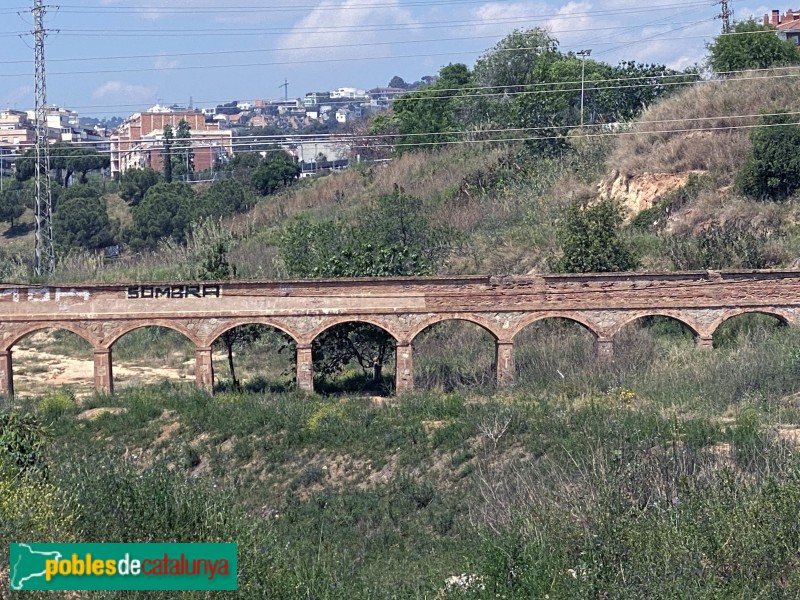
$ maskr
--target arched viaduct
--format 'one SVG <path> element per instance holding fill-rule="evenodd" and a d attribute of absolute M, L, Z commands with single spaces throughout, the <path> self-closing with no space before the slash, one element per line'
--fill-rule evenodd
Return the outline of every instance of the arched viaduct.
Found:
<path fill-rule="evenodd" d="M 648 315 L 664 315 L 679 320 L 691 329 L 699 346 L 711 348 L 713 331 L 728 318 L 744 313 L 767 313 L 789 324 L 800 323 L 800 271 L 673 272 L 491 277 L 485 276 L 315 280 L 194 282 L 42 286 L 0 284 L 0 393 L 13 394 L 12 348 L 22 337 L 41 329 L 58 328 L 71 331 L 88 341 L 94 349 L 94 381 L 97 391 L 112 392 L 112 346 L 121 336 L 139 327 L 157 325 L 180 331 L 196 345 L 196 383 L 209 391 L 213 384 L 212 344 L 219 335 L 237 325 L 261 323 L 277 328 L 295 339 L 297 351 L 297 382 L 302 389 L 313 390 L 311 343 L 320 333 L 337 324 L 356 321 L 373 324 L 386 330 L 396 340 L 396 390 L 402 392 L 413 388 L 412 340 L 427 326 L 446 320 L 465 320 L 478 324 L 496 339 L 498 386 L 514 383 L 514 337 L 528 325 L 543 318 L 560 317 L 580 323 L 595 336 L 599 355 L 612 356 L 614 335 L 629 322 Z"/>

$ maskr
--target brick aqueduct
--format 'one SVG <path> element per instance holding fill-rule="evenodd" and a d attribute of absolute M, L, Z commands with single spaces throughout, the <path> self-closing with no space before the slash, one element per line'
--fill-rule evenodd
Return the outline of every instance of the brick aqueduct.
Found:
<path fill-rule="evenodd" d="M 12 347 L 24 337 L 35 331 L 52 328 L 68 330 L 87 340 L 94 348 L 94 381 L 97 391 L 112 392 L 112 345 L 123 335 L 142 326 L 160 326 L 179 331 L 196 345 L 196 384 L 210 391 L 213 387 L 212 343 L 224 331 L 242 324 L 266 324 L 285 332 L 296 341 L 298 386 L 313 390 L 311 342 L 326 329 L 344 322 L 366 322 L 382 328 L 396 339 L 396 388 L 399 393 L 413 388 L 413 339 L 428 326 L 447 320 L 465 320 L 480 325 L 496 338 L 497 385 L 508 385 L 514 382 L 514 337 L 526 326 L 540 319 L 559 317 L 580 323 L 595 336 L 598 354 L 609 358 L 613 353 L 613 336 L 632 320 L 651 315 L 664 315 L 680 321 L 693 331 L 698 345 L 711 348 L 713 331 L 726 319 L 745 313 L 767 313 L 788 324 L 800 324 L 800 271 L 683 272 L 679 273 L 631 273 L 494 277 L 484 276 L 409 278 L 130 284 L 69 285 L 46 287 L 0 283 L 0 393 L 13 394 Z"/>

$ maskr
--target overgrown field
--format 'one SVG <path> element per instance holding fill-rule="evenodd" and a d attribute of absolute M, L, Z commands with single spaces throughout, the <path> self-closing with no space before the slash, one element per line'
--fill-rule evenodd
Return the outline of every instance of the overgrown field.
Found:
<path fill-rule="evenodd" d="M 627 327 L 612 363 L 595 361 L 590 337 L 559 321 L 529 330 L 518 354 L 520 384 L 509 391 L 495 391 L 480 376 L 491 366 L 469 332 L 447 330 L 443 338 L 460 340 L 461 351 L 429 339 L 436 352 L 416 354 L 425 390 L 401 397 L 225 392 L 210 397 L 180 384 L 142 387 L 78 402 L 65 390 L 4 406 L 0 441 L 4 468 L 0 483 L 0 565 L 7 564 L 8 541 L 233 541 L 239 543 L 239 597 L 260 598 L 784 598 L 800 596 L 798 571 L 800 491 L 800 428 L 800 331 L 758 319 L 739 318 L 720 331 L 713 351 L 696 348 L 680 329 L 663 320 Z M 29 431 L 13 441 L 9 431 Z"/>

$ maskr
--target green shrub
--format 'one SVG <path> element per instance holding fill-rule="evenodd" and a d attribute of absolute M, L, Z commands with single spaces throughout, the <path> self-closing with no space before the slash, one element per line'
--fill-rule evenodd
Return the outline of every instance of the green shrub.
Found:
<path fill-rule="evenodd" d="M 763 126 L 752 130 L 750 136 L 752 147 L 752 156 L 736 177 L 735 186 L 743 194 L 762 200 L 783 200 L 793 195 L 800 187 L 800 155 L 797 151 L 800 140 L 800 125 L 796 125 L 796 116 L 787 114 L 778 114 L 762 117 Z"/>
<path fill-rule="evenodd" d="M 30 472 L 39 472 L 45 469 L 45 453 L 46 447 L 52 435 L 52 431 L 42 423 L 36 415 L 13 412 L 0 413 L 0 470 L 14 474 L 24 474 Z"/>

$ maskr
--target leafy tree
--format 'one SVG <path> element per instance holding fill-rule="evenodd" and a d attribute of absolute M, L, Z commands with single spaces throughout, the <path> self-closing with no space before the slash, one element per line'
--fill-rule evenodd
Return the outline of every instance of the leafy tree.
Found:
<path fill-rule="evenodd" d="M 189 124 L 185 119 L 181 119 L 178 124 L 177 130 L 175 134 L 175 140 L 171 154 L 173 178 L 174 176 L 182 177 L 194 173 L 194 153 L 191 141 L 191 128 Z"/>
<path fill-rule="evenodd" d="M 517 30 L 502 40 L 476 62 L 475 77 L 479 86 L 491 86 L 484 95 L 473 100 L 484 104 L 473 111 L 477 114 L 485 114 L 499 127 L 525 128 L 532 139 L 529 144 L 540 151 L 551 152 L 565 149 L 568 132 L 581 122 L 581 86 L 575 83 L 583 80 L 584 123 L 608 123 L 630 120 L 658 98 L 674 91 L 677 86 L 668 84 L 697 80 L 697 73 L 675 71 L 662 65 L 625 62 L 616 67 L 594 60 L 581 58 L 572 53 L 564 54 L 558 50 L 558 41 L 545 30 L 535 28 L 530 30 Z M 619 80 L 625 80 L 626 85 L 620 87 Z"/>
<path fill-rule="evenodd" d="M 172 126 L 170 124 L 166 124 L 163 129 L 163 135 L 164 139 L 163 146 L 162 157 L 164 173 L 164 181 L 167 183 L 172 183 L 173 177 L 172 147 L 174 139 L 174 134 Z"/>
<path fill-rule="evenodd" d="M 557 266 L 558 271 L 572 273 L 628 271 L 638 267 L 638 261 L 629 247 L 620 237 L 620 229 L 623 219 L 620 205 L 609 198 L 591 206 L 573 204 L 566 211 L 563 222 L 559 228 L 559 238 L 564 253 Z"/>
<path fill-rule="evenodd" d="M 796 64 L 800 63 L 800 52 L 790 40 L 781 40 L 776 34 L 773 26 L 760 24 L 753 19 L 735 23 L 731 34 L 722 34 L 707 46 L 709 53 L 708 63 L 712 70 L 719 73 L 749 69 L 759 69 Z"/>
<path fill-rule="evenodd" d="M 783 114 L 762 117 L 763 127 L 752 129 L 750 135 L 752 155 L 737 176 L 735 182 L 736 188 L 746 195 L 759 199 L 783 200 L 794 194 L 800 187 L 800 154 L 798 150 L 800 142 L 800 125 L 797 125 L 795 116 Z"/>
<path fill-rule="evenodd" d="M 156 171 L 150 168 L 142 169 L 128 169 L 120 178 L 120 195 L 129 205 L 134 206 L 138 205 L 144 197 L 148 189 L 161 181 L 161 175 Z"/>
<path fill-rule="evenodd" d="M 407 89 L 408 85 L 401 76 L 394 75 L 388 84 L 388 87 L 393 88 L 403 89 Z"/>
<path fill-rule="evenodd" d="M 266 157 L 260 164 L 252 175 L 251 183 L 258 193 L 266 196 L 274 193 L 280 189 L 290 186 L 300 178 L 301 166 L 287 153 L 281 150 L 275 150 L 267 153 Z"/>
<path fill-rule="evenodd" d="M 53 221 L 55 243 L 63 250 L 79 247 L 89 249 L 97 249 L 111 245 L 114 240 L 114 229 L 109 218 L 105 204 L 99 196 L 88 195 L 84 197 L 78 196 L 64 197 L 60 199 Z"/>
<path fill-rule="evenodd" d="M 477 60 L 475 67 L 475 79 L 480 86 L 490 86 L 494 88 L 491 92 L 518 92 L 521 86 L 536 83 L 540 80 L 540 74 L 548 65 L 559 58 L 558 41 L 545 30 L 539 27 L 528 30 L 516 30 L 504 38 Z"/>
<path fill-rule="evenodd" d="M 51 169 L 55 170 L 58 183 L 64 187 L 68 185 L 72 177 L 76 173 L 80 174 L 79 183 L 86 183 L 88 172 L 107 168 L 110 164 L 110 157 L 106 154 L 102 154 L 94 148 L 78 146 L 72 144 L 59 142 L 50 146 L 50 161 Z M 15 170 L 16 178 L 20 181 L 24 181 L 35 176 L 35 151 L 31 149 L 15 161 Z"/>
<path fill-rule="evenodd" d="M 22 216 L 26 208 L 23 193 L 24 190 L 20 187 L 6 187 L 0 194 L 0 221 L 9 223 L 10 227 L 14 228 L 14 220 Z"/>
<path fill-rule="evenodd" d="M 199 200 L 198 216 L 213 217 L 223 217 L 243 211 L 252 204 L 252 192 L 248 192 L 242 184 L 235 180 L 222 180 L 212 184 Z"/>
<path fill-rule="evenodd" d="M 179 241 L 184 240 L 194 216 L 194 210 L 195 192 L 187 185 L 183 183 L 158 183 L 150 188 L 146 193 L 141 203 L 133 208 L 133 240 L 134 244 L 153 246 L 161 239 L 169 237 Z"/>
<path fill-rule="evenodd" d="M 461 98 L 460 89 L 470 87 L 474 82 L 474 77 L 465 64 L 451 64 L 442 68 L 436 83 L 423 89 L 405 94 L 395 99 L 392 105 L 393 113 L 392 122 L 401 136 L 397 140 L 396 152 L 401 153 L 425 148 L 440 147 L 442 143 L 458 139 L 465 126 L 466 114 L 472 110 L 474 103 L 465 98 Z"/>

